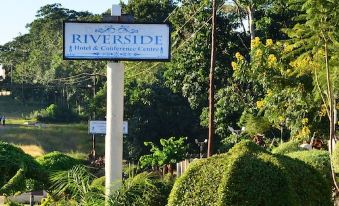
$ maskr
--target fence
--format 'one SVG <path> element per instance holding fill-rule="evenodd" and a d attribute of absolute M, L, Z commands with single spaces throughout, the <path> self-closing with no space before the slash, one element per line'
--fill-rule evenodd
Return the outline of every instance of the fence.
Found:
<path fill-rule="evenodd" d="M 194 161 L 195 160 L 197 159 L 186 159 L 178 163 L 176 163 L 176 173 L 177 177 L 180 177 L 187 169 L 190 163 Z"/>

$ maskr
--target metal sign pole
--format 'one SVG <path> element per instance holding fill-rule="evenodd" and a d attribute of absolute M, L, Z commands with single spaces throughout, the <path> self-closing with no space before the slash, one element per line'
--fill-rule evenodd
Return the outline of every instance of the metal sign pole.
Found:
<path fill-rule="evenodd" d="M 96 143 L 95 134 L 92 134 L 92 154 L 94 161 L 96 158 Z"/>

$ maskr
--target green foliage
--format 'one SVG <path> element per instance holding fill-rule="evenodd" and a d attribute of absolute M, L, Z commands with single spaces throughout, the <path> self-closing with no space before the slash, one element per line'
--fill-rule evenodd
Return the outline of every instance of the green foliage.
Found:
<path fill-rule="evenodd" d="M 339 146 L 338 142 L 335 146 L 335 148 L 332 155 L 332 162 L 334 169 L 335 172 L 338 173 L 339 173 Z"/>
<path fill-rule="evenodd" d="M 113 194 L 110 198 L 110 205 L 115 206 L 165 206 L 167 202 L 167 198 L 169 194 L 172 187 L 171 181 L 162 181 L 159 176 L 152 173 L 141 173 L 134 177 L 128 179 L 124 182 L 119 190 L 113 193 Z"/>
<path fill-rule="evenodd" d="M 279 146 L 272 149 L 272 153 L 275 154 L 287 154 L 293 152 L 304 150 L 303 148 L 299 147 L 300 144 L 302 144 L 298 141 L 292 141 L 294 140 L 287 142 L 285 142 L 283 143 L 279 145 Z"/>
<path fill-rule="evenodd" d="M 271 127 L 271 125 L 267 118 L 259 116 L 255 116 L 252 114 L 245 112 L 244 112 L 239 121 L 239 124 L 244 125 L 245 129 L 246 129 L 245 132 L 251 135 L 262 134 L 266 133 Z"/>
<path fill-rule="evenodd" d="M 232 134 L 225 138 L 221 140 L 221 146 L 219 148 L 219 152 L 224 153 L 228 151 L 236 144 L 243 140 L 248 140 L 249 138 L 248 136 L 242 133 L 238 135 L 234 134 Z"/>
<path fill-rule="evenodd" d="M 4 194 L 8 195 L 10 194 L 14 194 L 19 191 L 23 191 L 25 188 L 25 181 L 24 171 L 23 169 L 19 169 L 15 175 L 3 186 L 0 189 L 0 194 Z"/>
<path fill-rule="evenodd" d="M 325 181 L 326 180 L 328 183 L 328 185 L 331 185 L 331 169 L 329 152 L 328 151 L 318 150 L 312 150 L 308 151 L 302 151 L 292 152 L 285 155 L 288 156 L 292 158 L 300 160 L 311 166 L 319 172 Z"/>
<path fill-rule="evenodd" d="M 122 4 L 124 12 L 133 16 L 136 22 L 149 23 L 156 23 L 163 22 L 170 12 L 174 9 L 175 5 L 173 0 L 157 0 L 153 1 L 145 0 L 130 0 L 126 6 L 124 3 Z"/>
<path fill-rule="evenodd" d="M 199 124 L 199 117 L 198 113 L 192 110 L 189 105 L 187 100 L 179 94 L 174 93 L 163 84 L 165 84 L 161 72 L 156 74 L 156 79 L 152 82 L 129 81 L 125 86 L 126 90 L 125 103 L 125 109 L 124 114 L 129 123 L 129 133 L 124 140 L 124 158 L 128 160 L 138 161 L 141 155 L 147 154 L 149 153 L 148 148 L 144 147 L 144 142 L 158 142 L 161 137 L 173 137 L 186 136 L 190 138 L 195 137 L 201 133 L 201 127 Z"/>
<path fill-rule="evenodd" d="M 25 182 L 22 180 L 26 178 L 29 179 L 33 179 L 37 181 L 42 185 L 46 183 L 47 179 L 45 171 L 41 167 L 34 159 L 34 158 L 24 153 L 21 149 L 14 146 L 10 144 L 0 141 L 0 169 L 1 173 L 0 178 L 0 193 L 4 193 L 9 192 L 12 194 L 16 192 L 22 192 L 26 191 L 26 187 Z M 36 189 L 42 189 L 41 187 L 39 188 L 33 188 Z"/>
<path fill-rule="evenodd" d="M 43 200 L 42 205 L 49 206 L 53 206 L 55 205 L 60 206 L 91 205 L 104 205 L 104 196 L 102 192 L 91 187 L 91 182 L 94 178 L 87 168 L 81 165 L 76 165 L 69 170 L 56 172 L 51 175 L 51 179 L 52 185 L 50 189 L 52 195 Z"/>
<path fill-rule="evenodd" d="M 168 139 L 160 139 L 161 148 L 158 147 L 151 142 L 145 142 L 146 147 L 147 146 L 151 146 L 150 152 L 153 153 L 149 155 L 145 155 L 140 158 L 140 162 L 142 167 L 151 166 L 161 166 L 169 164 L 174 164 L 184 159 L 187 149 L 187 145 L 186 147 L 185 140 L 187 138 L 181 137 L 177 139 L 174 137 L 172 137 Z"/>
<path fill-rule="evenodd" d="M 78 108 L 83 109 L 90 95 L 92 97 L 92 91 L 86 87 L 91 82 L 88 78 L 84 80 L 83 77 L 79 78 L 67 78 L 76 74 L 85 73 L 89 74 L 104 67 L 104 62 L 77 62 L 63 61 L 62 56 L 62 29 L 63 21 L 68 20 L 84 20 L 101 21 L 100 15 L 94 15 L 88 12 L 79 12 L 64 8 L 59 4 L 55 4 L 49 4 L 42 7 L 37 11 L 37 15 L 33 22 L 27 22 L 28 33 L 17 37 L 12 41 L 7 43 L 0 48 L 0 57 L 5 66 L 6 70 L 13 70 L 10 76 L 12 84 L 9 88 L 13 96 L 25 102 L 33 100 L 38 101 L 46 105 L 53 103 L 65 107 Z M 102 84 L 98 82 L 98 87 Z"/>
<path fill-rule="evenodd" d="M 231 149 L 228 153 L 202 160 L 192 164 L 186 172 L 175 183 L 169 198 L 169 206 L 191 205 L 197 206 L 220 205 L 285 205 L 331 205 L 331 192 L 329 186 L 317 170 L 301 161 L 292 159 L 281 155 L 273 155 L 253 143 L 249 141 L 242 141 Z"/>
<path fill-rule="evenodd" d="M 51 172 L 54 171 L 68 170 L 72 168 L 73 166 L 78 165 L 84 164 L 84 161 L 82 160 L 76 159 L 57 151 L 53 151 L 55 152 L 48 153 L 36 159 L 37 161 L 42 167 Z"/>
<path fill-rule="evenodd" d="M 37 119 L 38 121 L 45 122 L 60 122 L 75 122 L 80 120 L 80 117 L 76 114 L 70 109 L 65 107 L 61 107 L 54 104 L 50 104 L 47 108 L 34 113 L 34 115 Z"/>
<path fill-rule="evenodd" d="M 94 190 L 100 191 L 100 192 L 104 193 L 105 191 L 105 176 L 104 176 L 97 178 L 92 181 L 90 187 Z"/>
<path fill-rule="evenodd" d="M 72 200 L 69 200 L 65 198 L 56 200 L 54 199 L 53 198 L 51 195 L 47 194 L 47 197 L 42 199 L 41 202 L 41 206 L 76 206 L 78 205 L 76 201 Z"/>
<path fill-rule="evenodd" d="M 8 201 L 5 205 L 6 206 L 24 206 L 24 204 L 18 203 L 12 201 Z"/>
<path fill-rule="evenodd" d="M 105 186 L 105 177 L 96 178 L 91 174 L 89 172 L 87 168 L 78 165 L 67 171 L 63 171 L 55 173 L 51 176 L 52 185 L 51 190 L 53 195 L 48 197 L 43 201 L 43 205 L 47 206 L 52 205 L 96 205 L 100 206 L 105 204 L 104 188 Z M 167 198 L 171 190 L 173 184 L 173 180 L 167 177 L 161 180 L 158 175 L 151 173 L 142 173 L 134 177 L 128 179 L 120 183 L 114 183 L 121 185 L 117 190 L 113 190 L 113 194 L 109 198 L 109 205 L 116 206 L 165 206 L 167 202 Z"/>
<path fill-rule="evenodd" d="M 52 185 L 50 189 L 51 189 L 53 195 L 61 199 L 63 198 L 65 194 L 68 195 L 69 198 L 79 202 L 89 200 L 87 201 L 91 201 L 86 198 L 91 193 L 91 189 L 90 184 L 94 176 L 89 172 L 87 168 L 82 165 L 76 165 L 69 170 L 63 171 L 59 171 L 51 174 L 50 180 Z"/>
<path fill-rule="evenodd" d="M 217 193 L 219 185 L 218 184 L 221 180 L 224 169 L 228 163 L 227 156 L 224 154 L 220 155 L 216 155 L 208 159 L 195 160 L 189 167 L 189 168 L 181 177 L 177 179 L 170 194 L 169 199 L 168 206 L 180 205 L 184 206 L 201 206 L 214 205 L 218 197 L 218 193 Z"/>

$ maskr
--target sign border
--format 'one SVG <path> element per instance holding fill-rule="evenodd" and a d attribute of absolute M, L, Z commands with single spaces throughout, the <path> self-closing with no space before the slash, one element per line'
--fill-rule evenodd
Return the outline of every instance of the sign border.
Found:
<path fill-rule="evenodd" d="M 127 22 L 128 23 L 120 22 L 106 22 L 86 21 L 74 21 L 67 20 L 63 21 L 63 60 L 82 60 L 101 61 L 148 61 L 165 62 L 169 62 L 171 59 L 171 27 L 169 23 L 139 23 L 135 22 L 131 23 Z M 98 24 L 136 24 L 141 25 L 139 24 L 152 25 L 167 25 L 169 29 L 169 38 L 168 40 L 169 44 L 168 55 L 168 59 L 139 59 L 119 58 L 78 58 L 66 57 L 65 54 L 65 27 L 66 23 L 77 23 L 81 24 L 85 23 Z"/>

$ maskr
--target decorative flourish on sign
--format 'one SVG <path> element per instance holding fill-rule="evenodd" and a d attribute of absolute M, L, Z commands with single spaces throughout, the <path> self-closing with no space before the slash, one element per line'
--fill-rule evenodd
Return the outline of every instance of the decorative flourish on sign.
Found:
<path fill-rule="evenodd" d="M 136 57 L 142 55 L 138 53 L 132 53 L 134 54 L 128 53 L 115 52 L 113 53 L 103 53 L 93 52 L 95 53 L 91 53 L 91 55 L 100 56 L 98 55 L 107 56 L 112 56 L 127 57 L 134 57 L 132 56 Z"/>
<path fill-rule="evenodd" d="M 95 32 L 102 33 L 129 33 L 133 34 L 134 33 L 138 33 L 138 30 L 136 29 L 131 28 L 128 26 L 122 25 L 118 27 L 119 26 L 110 25 L 108 26 L 106 26 L 102 28 L 96 29 L 95 28 Z"/>

